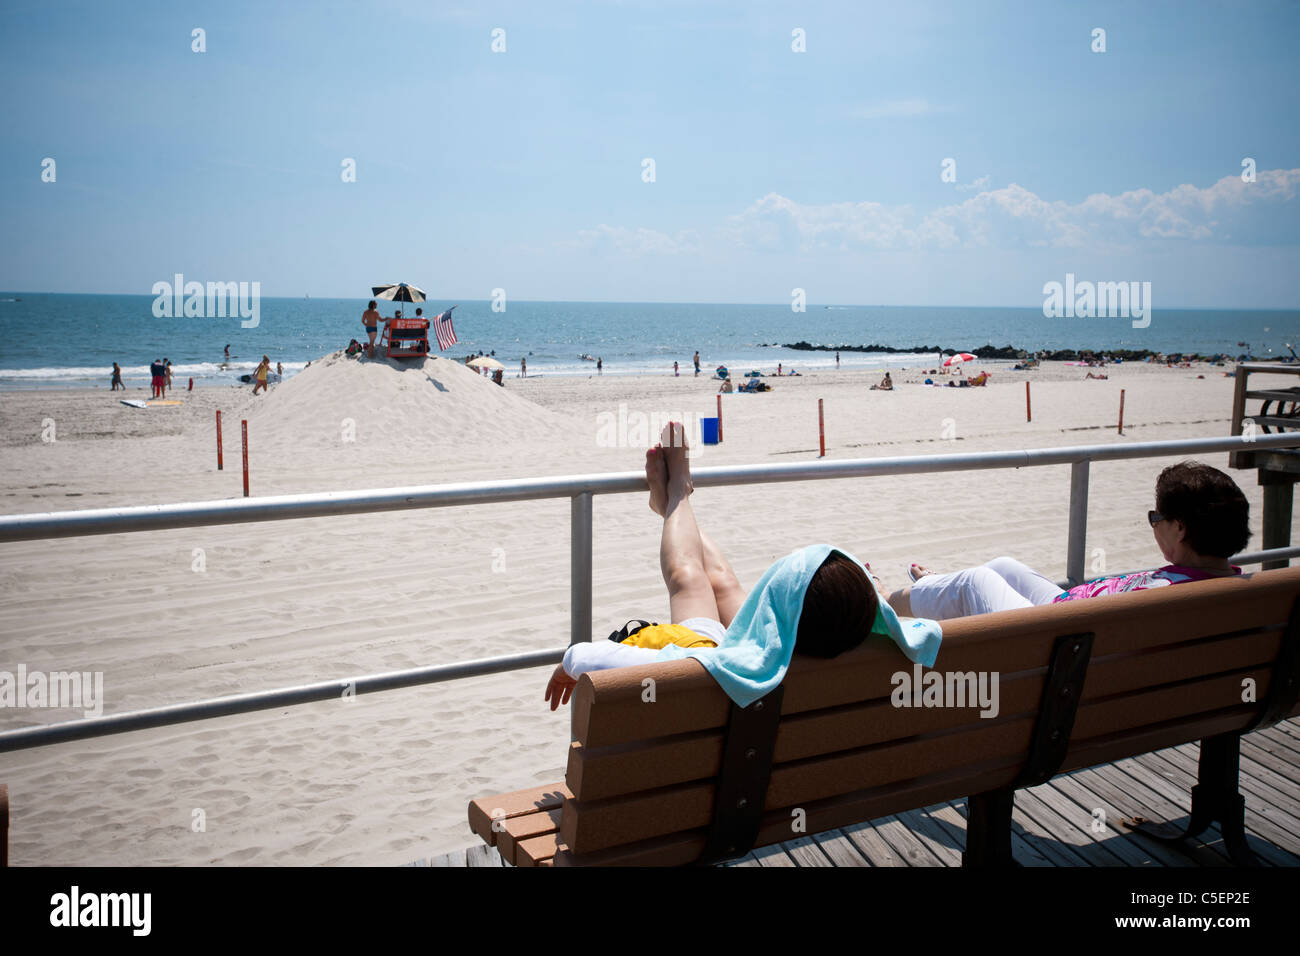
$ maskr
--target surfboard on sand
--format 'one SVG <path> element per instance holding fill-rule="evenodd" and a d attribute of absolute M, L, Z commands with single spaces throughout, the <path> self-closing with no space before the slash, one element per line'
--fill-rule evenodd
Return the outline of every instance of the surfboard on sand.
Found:
<path fill-rule="evenodd" d="M 148 406 L 146 402 L 141 400 L 120 400 L 121 404 L 136 408 L 147 408 Z"/>

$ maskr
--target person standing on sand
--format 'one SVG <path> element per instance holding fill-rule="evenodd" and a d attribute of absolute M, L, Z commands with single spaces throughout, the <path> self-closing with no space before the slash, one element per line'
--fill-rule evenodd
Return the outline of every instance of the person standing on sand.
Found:
<path fill-rule="evenodd" d="M 694 373 L 697 378 L 700 373 L 700 356 L 698 350 L 696 350 L 693 357 L 694 367 Z"/>
<path fill-rule="evenodd" d="M 597 368 L 598 374 L 603 374 L 603 360 L 601 357 L 597 357 Z"/>
<path fill-rule="evenodd" d="M 164 358 L 163 362 L 164 364 L 165 378 L 163 394 L 165 398 L 166 390 L 172 387 L 172 370 L 170 361 L 168 358 Z"/>
<path fill-rule="evenodd" d="M 268 390 L 267 381 L 270 363 L 269 356 L 264 355 L 261 362 L 257 368 L 255 373 L 256 383 L 252 394 L 256 395 L 260 389 L 264 391 Z"/>
<path fill-rule="evenodd" d="M 363 314 L 363 326 L 369 337 L 368 356 L 373 359 L 376 336 L 378 331 L 378 325 L 381 317 L 377 309 L 377 304 L 375 300 L 369 300 L 367 309 Z"/>
<path fill-rule="evenodd" d="M 837 370 L 840 366 L 840 353 L 837 351 L 835 356 L 836 366 Z"/>
<path fill-rule="evenodd" d="M 111 383 L 111 390 L 115 391 L 120 387 L 124 390 L 126 390 L 121 378 L 121 371 L 118 363 L 114 362 L 113 367 Z"/>
<path fill-rule="evenodd" d="M 155 359 L 150 365 L 152 390 L 151 395 L 152 398 L 160 398 L 164 380 L 164 367 L 159 359 Z"/>
<path fill-rule="evenodd" d="M 527 377 L 527 370 L 526 357 L 521 357 L 521 377 Z"/>
<path fill-rule="evenodd" d="M 277 374 L 283 378 L 283 370 L 282 363 L 277 362 Z"/>
<path fill-rule="evenodd" d="M 676 361 L 674 361 L 674 376 L 677 377 L 679 376 L 679 363 Z"/>

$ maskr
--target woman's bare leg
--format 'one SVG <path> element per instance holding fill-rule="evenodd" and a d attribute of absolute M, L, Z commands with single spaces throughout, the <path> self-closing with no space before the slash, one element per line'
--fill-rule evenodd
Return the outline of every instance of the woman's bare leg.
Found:
<path fill-rule="evenodd" d="M 671 621 L 676 624 L 697 616 L 720 621 L 718 607 L 711 581 L 705 567 L 704 547 L 689 499 L 691 488 L 685 445 L 684 429 L 680 423 L 672 423 L 664 429 L 662 444 L 654 457 L 664 470 L 666 498 L 660 549 L 661 571 L 669 593 Z"/>
<path fill-rule="evenodd" d="M 713 591 L 718 613 L 717 619 L 725 627 L 729 626 L 746 595 L 731 566 L 715 542 L 696 523 L 702 549 L 704 569 Z M 667 470 L 663 457 L 663 447 L 659 445 L 647 451 L 646 465 L 647 477 L 650 487 L 650 509 L 661 517 L 665 516 L 668 501 Z"/>

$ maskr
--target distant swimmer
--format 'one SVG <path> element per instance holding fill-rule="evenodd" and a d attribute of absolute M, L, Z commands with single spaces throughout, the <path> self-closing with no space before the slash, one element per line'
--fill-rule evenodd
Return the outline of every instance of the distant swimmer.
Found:
<path fill-rule="evenodd" d="M 230 346 L 228 343 L 225 347 L 224 352 L 225 358 L 228 359 L 230 358 Z"/>

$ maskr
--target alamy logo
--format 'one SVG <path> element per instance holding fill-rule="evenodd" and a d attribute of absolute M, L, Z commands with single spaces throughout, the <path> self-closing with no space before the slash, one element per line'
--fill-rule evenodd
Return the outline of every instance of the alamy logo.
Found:
<path fill-rule="evenodd" d="M 999 710 L 999 674 L 995 672 L 943 672 L 932 670 L 923 673 L 922 664 L 916 663 L 911 673 L 903 671 L 894 673 L 890 678 L 894 688 L 891 694 L 891 703 L 894 707 L 955 708 L 980 707 L 980 718 L 997 717 Z"/>
<path fill-rule="evenodd" d="M 103 672 L 53 672 L 48 675 L 40 671 L 28 671 L 25 664 L 19 664 L 16 672 L 0 670 L 0 708 L 81 708 L 86 717 L 99 717 L 103 711 Z"/>
<path fill-rule="evenodd" d="M 670 413 L 657 411 L 647 412 L 636 410 L 629 411 L 626 403 L 619 403 L 617 415 L 611 411 L 602 411 L 596 415 L 596 445 L 602 448 L 644 448 L 652 441 L 651 436 L 659 436 L 665 426 L 672 422 L 682 422 L 689 456 L 694 457 L 700 454 L 702 447 L 702 417 L 697 414 Z"/>
<path fill-rule="evenodd" d="M 151 931 L 151 893 L 81 893 L 77 885 L 73 885 L 69 893 L 56 893 L 51 898 L 50 925 L 56 927 L 130 927 L 134 936 L 148 936 Z"/>
<path fill-rule="evenodd" d="M 183 274 L 176 273 L 173 282 L 160 281 L 153 284 L 151 291 L 155 298 L 152 308 L 153 315 L 158 318 L 186 317 L 209 318 L 242 317 L 241 328 L 256 328 L 260 322 L 260 281 L 248 282 L 209 282 L 205 285 L 198 281 L 185 282 Z"/>
<path fill-rule="evenodd" d="M 1146 328 L 1150 325 L 1152 312 L 1151 293 L 1151 282 L 1107 282 L 1075 281 L 1074 273 L 1067 273 L 1065 284 L 1050 280 L 1043 287 L 1044 300 L 1043 313 L 1046 318 L 1073 317 L 1109 317 L 1132 318 L 1132 328 Z"/>

